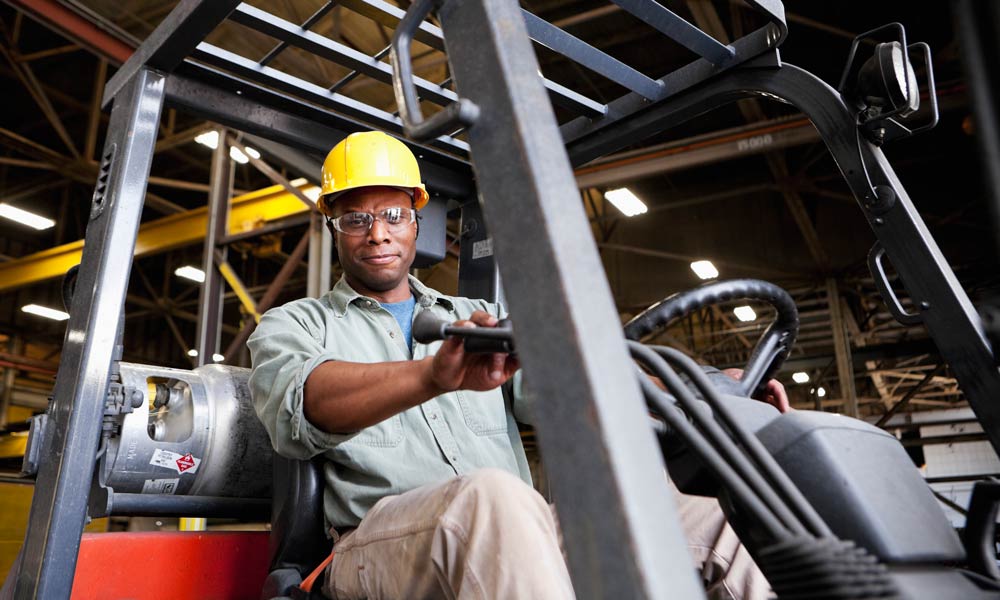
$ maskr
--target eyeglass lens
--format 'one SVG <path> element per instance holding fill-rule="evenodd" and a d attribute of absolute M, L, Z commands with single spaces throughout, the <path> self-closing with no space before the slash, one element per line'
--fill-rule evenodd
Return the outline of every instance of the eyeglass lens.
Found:
<path fill-rule="evenodd" d="M 345 214 L 336 219 L 338 227 L 342 232 L 349 234 L 365 234 L 370 230 L 376 218 L 381 221 L 390 232 L 397 232 L 403 230 L 412 222 L 411 209 L 398 207 L 381 210 L 375 215 L 365 212 L 353 212 Z"/>

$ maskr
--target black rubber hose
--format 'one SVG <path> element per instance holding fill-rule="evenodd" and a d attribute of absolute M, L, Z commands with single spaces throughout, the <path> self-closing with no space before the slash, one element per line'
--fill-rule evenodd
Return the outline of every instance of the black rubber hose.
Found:
<path fill-rule="evenodd" d="M 675 349 L 663 346 L 656 346 L 651 349 L 688 376 L 711 407 L 714 413 L 728 429 L 754 461 L 760 470 L 795 513 L 814 535 L 821 537 L 833 537 L 832 531 L 755 435 L 748 431 L 737 420 L 721 398 L 709 379 L 697 364 L 685 354 Z"/>
<path fill-rule="evenodd" d="M 694 427 L 668 403 L 666 395 L 647 379 L 639 367 L 640 385 L 651 408 L 661 415 L 674 430 L 705 463 L 719 479 L 740 501 L 740 505 L 751 515 L 753 519 L 765 529 L 775 542 L 789 539 L 793 537 L 768 508 Z"/>
<path fill-rule="evenodd" d="M 749 458 L 743 454 L 728 434 L 711 416 L 707 415 L 691 392 L 677 374 L 651 349 L 636 342 L 628 342 L 633 355 L 638 358 L 660 378 L 701 432 L 707 438 L 710 445 L 719 454 L 748 487 L 749 493 L 754 494 L 791 533 L 797 535 L 809 534 L 807 528 L 785 504 L 769 482 L 764 478 Z"/>

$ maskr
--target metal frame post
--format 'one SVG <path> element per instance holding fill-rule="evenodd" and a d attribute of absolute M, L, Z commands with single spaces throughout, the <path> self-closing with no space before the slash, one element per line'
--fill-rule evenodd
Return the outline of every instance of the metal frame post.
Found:
<path fill-rule="evenodd" d="M 1000 30 L 1000 9 L 994 3 L 982 3 L 971 0 L 960 0 L 953 4 L 959 30 L 958 35 L 962 51 L 962 59 L 970 86 L 970 97 L 976 121 L 976 137 L 979 147 L 984 180 L 986 184 L 986 196 L 993 218 L 993 229 L 998 259 L 1000 257 L 1000 110 L 996 107 L 1000 101 L 1000 74 L 997 67 L 1000 62 L 1000 41 L 996 38 Z"/>
<path fill-rule="evenodd" d="M 83 254 L 49 414 L 50 424 L 45 434 L 44 451 L 46 459 L 39 468 L 15 591 L 16 598 L 57 598 L 70 596 L 81 535 L 86 518 L 88 493 L 92 480 L 119 321 L 122 314 L 133 254 L 164 97 L 164 75 L 142 67 L 116 94 L 90 215 Z"/>
<path fill-rule="evenodd" d="M 500 276 L 493 249 L 493 242 L 485 225 L 481 205 L 476 200 L 462 205 L 461 214 L 458 294 L 465 297 L 486 299 L 491 302 L 500 302 L 505 303 L 500 282 Z"/>
<path fill-rule="evenodd" d="M 219 352 L 225 284 L 224 277 L 216 267 L 216 252 L 220 253 L 223 260 L 227 258 L 228 247 L 222 242 L 229 233 L 228 226 L 229 207 L 233 184 L 233 162 L 230 156 L 225 129 L 218 129 L 218 144 L 213 152 L 210 176 L 210 190 L 208 202 L 208 220 L 206 236 L 204 242 L 202 266 L 205 277 L 200 289 L 197 328 L 195 347 L 199 353 L 195 363 L 199 366 L 212 363 L 212 356 Z"/>
<path fill-rule="evenodd" d="M 838 283 L 835 278 L 827 278 L 826 283 L 827 299 L 828 299 L 839 387 L 841 396 L 844 401 L 844 413 L 851 417 L 858 418 L 859 414 L 858 402 L 855 385 L 853 363 L 851 356 L 850 342 L 848 338 L 842 309 Z"/>
<path fill-rule="evenodd" d="M 314 210 L 310 212 L 309 227 L 308 270 L 307 279 L 307 297 L 318 298 L 331 289 L 331 270 L 332 236 L 325 224 L 323 215 Z"/>
<path fill-rule="evenodd" d="M 995 258 L 1000 259 L 1000 112 L 997 108 L 1000 97 L 1000 42 L 996 39 L 1000 29 L 1000 9 L 993 3 L 976 2 L 972 0 L 961 0 L 953 5 L 958 28 L 957 36 L 961 43 L 962 58 L 970 87 L 970 97 L 973 107 L 977 139 L 985 189 L 985 196 L 991 218 Z M 1000 347 L 1000 296 L 994 294 L 983 302 L 980 308 L 993 347 Z"/>
<path fill-rule="evenodd" d="M 526 385 L 534 396 L 539 439 L 557 504 L 576 593 L 581 598 L 703 598 L 674 509 L 660 454 L 657 449 L 601 263 L 588 226 L 552 109 L 542 84 L 521 11 L 514 0 L 482 2 L 447 1 L 439 11 L 458 93 L 479 107 L 481 117 L 467 130 L 478 188 L 518 331 L 518 348 L 524 365 Z"/>
<path fill-rule="evenodd" d="M 8 414 L 12 400 L 17 369 L 15 366 L 9 366 L 4 369 L 3 382 L 3 388 L 0 394 L 0 430 L 5 430 L 9 422 L 9 416 Z M 21 354 L 22 341 L 20 336 L 13 335 L 8 339 L 7 349 L 11 356 L 16 356 Z"/>

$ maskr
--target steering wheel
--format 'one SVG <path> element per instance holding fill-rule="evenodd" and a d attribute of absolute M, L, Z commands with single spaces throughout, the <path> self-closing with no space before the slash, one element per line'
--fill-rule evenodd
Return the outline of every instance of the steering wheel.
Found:
<path fill-rule="evenodd" d="M 753 397 L 762 391 L 766 383 L 778 370 L 788 356 L 799 329 L 799 319 L 797 309 L 791 296 L 782 288 L 766 281 L 751 279 L 737 279 L 712 282 L 693 289 L 672 295 L 651 306 L 624 325 L 625 337 L 637 341 L 700 309 L 717 303 L 739 299 L 755 300 L 765 302 L 775 308 L 777 314 L 773 323 L 767 328 L 758 341 L 745 367 L 739 384 L 744 396 Z"/>

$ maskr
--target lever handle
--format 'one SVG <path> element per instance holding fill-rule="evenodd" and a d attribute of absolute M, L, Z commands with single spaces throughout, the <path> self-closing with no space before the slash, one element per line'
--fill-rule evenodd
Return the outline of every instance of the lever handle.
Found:
<path fill-rule="evenodd" d="M 475 122 L 479 114 L 479 107 L 468 99 L 460 99 L 425 120 L 420 109 L 416 87 L 414 83 L 410 49 L 414 34 L 422 21 L 429 15 L 435 4 L 435 0 L 417 0 L 410 7 L 397 27 L 392 38 L 390 56 L 393 72 L 393 89 L 405 135 L 416 141 L 426 141 L 471 125 Z"/>
<path fill-rule="evenodd" d="M 429 312 L 425 311 L 417 315 L 412 326 L 413 339 L 420 343 L 426 344 L 445 339 L 447 337 L 460 337 L 464 339 L 464 348 L 466 352 L 479 353 L 514 353 L 513 327 L 509 319 L 501 319 L 496 327 L 464 327 L 452 325 L 445 320 L 439 319 Z"/>

